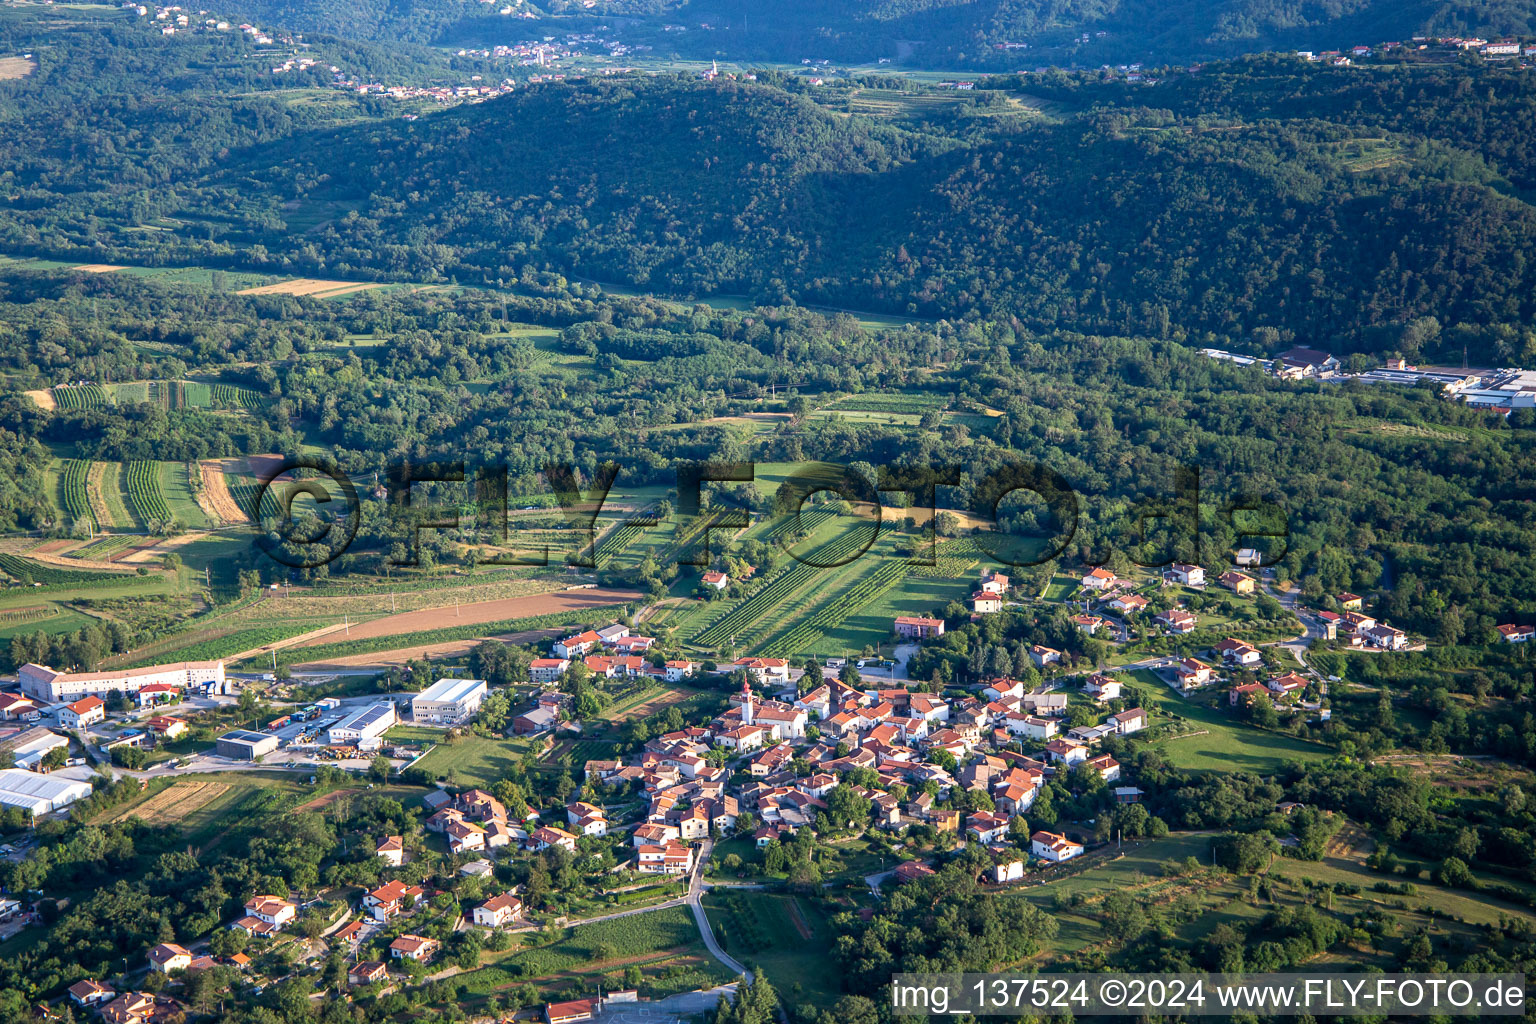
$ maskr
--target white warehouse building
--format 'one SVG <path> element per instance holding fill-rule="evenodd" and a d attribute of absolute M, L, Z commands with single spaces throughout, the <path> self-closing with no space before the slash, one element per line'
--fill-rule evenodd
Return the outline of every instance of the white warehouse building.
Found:
<path fill-rule="evenodd" d="M 55 774 L 39 774 L 24 769 L 0 769 L 0 805 L 20 807 L 37 817 L 62 808 L 92 794 L 91 783 L 68 778 Z"/>
<path fill-rule="evenodd" d="M 61 672 L 50 667 L 31 663 L 21 666 L 17 674 L 22 691 L 28 696 L 52 703 L 74 701 L 86 696 L 104 697 L 115 692 L 132 694 L 149 685 L 168 685 L 183 689 L 201 689 L 210 687 L 213 693 L 223 693 L 226 683 L 224 661 L 196 661 L 145 667 L 127 670 L 81 673 Z"/>
<path fill-rule="evenodd" d="M 363 747 L 377 744 L 377 739 L 398 721 L 395 704 L 391 702 L 379 702 L 367 706 L 349 715 L 328 730 L 328 743 L 332 745 L 356 745 Z"/>
<path fill-rule="evenodd" d="M 488 693 L 487 681 L 474 679 L 445 679 L 439 680 L 426 690 L 416 695 L 412 700 L 412 717 L 417 722 L 453 724 L 465 721 L 476 713 Z"/>

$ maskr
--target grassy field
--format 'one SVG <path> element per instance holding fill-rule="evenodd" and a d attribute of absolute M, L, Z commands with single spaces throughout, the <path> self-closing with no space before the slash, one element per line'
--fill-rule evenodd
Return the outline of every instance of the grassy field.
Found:
<path fill-rule="evenodd" d="M 1186 700 L 1174 693 L 1150 671 L 1138 670 L 1130 673 L 1150 694 L 1150 704 L 1161 711 L 1182 717 L 1190 735 L 1158 741 L 1172 763 L 1182 768 L 1203 770 L 1271 772 L 1286 760 L 1307 761 L 1321 760 L 1334 755 L 1331 748 L 1247 726 L 1211 704 L 1212 697 L 1205 695 Z"/>
<path fill-rule="evenodd" d="M 400 739 L 408 743 L 435 742 L 439 745 L 414 766 L 439 779 L 455 772 L 466 785 L 487 788 L 493 783 L 512 774 L 514 767 L 522 758 L 535 750 L 540 740 L 516 739 L 492 739 L 473 735 L 463 736 L 451 743 L 443 742 L 443 733 L 430 730 L 413 729 L 408 732 L 402 731 L 407 727 L 397 727 L 386 734 L 391 739 Z"/>
<path fill-rule="evenodd" d="M 827 1010 L 841 994 L 838 968 L 827 952 L 833 937 L 828 923 L 829 909 L 817 898 L 754 891 L 730 892 L 715 890 L 704 897 L 704 907 L 716 936 L 727 953 L 745 964 L 762 970 L 790 1006 L 807 1003 Z"/>
<path fill-rule="evenodd" d="M 201 847 L 216 841 L 229 822 L 250 817 L 276 798 L 301 793 L 308 788 L 297 774 L 261 771 L 199 774 L 180 778 L 165 789 L 151 791 L 129 803 L 108 809 L 98 816 L 96 823 L 125 820 L 137 817 L 152 825 L 176 827 L 189 847 Z"/>
<path fill-rule="evenodd" d="M 1346 922 L 1365 909 L 1385 913 L 1397 923 L 1396 936 L 1378 948 L 1349 947 L 1312 960 L 1324 971 L 1334 962 L 1394 969 L 1398 949 L 1419 927 L 1430 930 L 1438 944 L 1451 936 L 1476 942 L 1483 934 L 1473 926 L 1497 922 L 1499 918 L 1536 919 L 1531 910 L 1416 880 L 1413 894 L 1380 893 L 1373 888 L 1386 877 L 1367 870 L 1355 859 L 1331 856 L 1319 862 L 1274 857 L 1265 872 L 1274 884 L 1272 900 L 1255 899 L 1247 878 L 1209 870 L 1211 834 L 1181 833 L 1127 847 L 1118 855 L 1077 874 L 1036 886 L 1006 890 L 1001 899 L 1026 899 L 1057 920 L 1059 932 L 1038 960 L 1046 962 L 1108 947 L 1099 908 L 1110 892 L 1125 892 L 1149 907 L 1171 910 L 1177 904 L 1193 915 L 1174 930 L 1176 944 L 1190 947 L 1220 924 L 1252 926 L 1279 906 L 1318 905 L 1308 886 L 1333 886 L 1331 913 Z M 1185 862 L 1190 857 L 1204 865 L 1192 873 L 1164 874 L 1164 864 Z"/>
<path fill-rule="evenodd" d="M 205 529 L 212 525 L 197 502 L 190 485 L 187 465 L 183 462 L 159 462 L 158 475 L 162 494 L 166 504 L 178 522 L 191 529 Z"/>
<path fill-rule="evenodd" d="M 730 973 L 707 953 L 688 909 L 677 907 L 574 928 L 553 944 L 521 950 L 453 979 L 464 994 L 477 1001 L 531 982 L 545 991 L 577 982 L 593 984 L 630 966 L 639 966 L 647 982 L 641 989 L 648 994 L 710 986 L 730 980 Z M 660 978 L 662 970 L 672 971 L 679 967 L 686 968 L 678 977 Z"/>

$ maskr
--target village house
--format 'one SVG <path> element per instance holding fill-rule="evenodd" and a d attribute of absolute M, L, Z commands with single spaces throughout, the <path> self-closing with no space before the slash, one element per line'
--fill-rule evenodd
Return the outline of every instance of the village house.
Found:
<path fill-rule="evenodd" d="M 1058 738 L 1048 742 L 1045 747 L 1046 754 L 1051 761 L 1070 766 L 1087 759 L 1088 755 L 1088 748 L 1081 743 L 1071 740 Z"/>
<path fill-rule="evenodd" d="M 980 591 L 1001 596 L 1006 595 L 1009 591 L 1011 584 L 1009 576 L 995 571 L 990 571 L 982 575 L 979 586 Z"/>
<path fill-rule="evenodd" d="M 1212 650 L 1221 657 L 1226 664 L 1244 667 L 1258 664 L 1262 659 L 1260 651 L 1253 646 L 1243 641 L 1233 638 L 1226 638 L 1213 646 Z"/>
<path fill-rule="evenodd" d="M 1197 625 L 1197 618 L 1193 613 L 1181 608 L 1171 608 L 1156 616 L 1157 621 L 1164 625 L 1172 634 L 1186 634 L 1194 631 Z"/>
<path fill-rule="evenodd" d="M 1203 587 L 1205 583 L 1205 576 L 1204 569 L 1197 565 L 1185 563 L 1174 563 L 1167 571 L 1167 575 L 1178 582 L 1191 587 Z"/>
<path fill-rule="evenodd" d="M 1122 735 L 1128 735 L 1139 731 L 1146 727 L 1148 720 L 1146 712 L 1140 708 L 1131 708 L 1112 715 L 1106 719 L 1106 723 L 1111 724 L 1115 727 L 1116 732 Z"/>
<path fill-rule="evenodd" d="M 1041 830 L 1031 834 L 1031 852 L 1040 859 L 1055 862 L 1064 861 L 1083 854 L 1083 846 L 1069 839 L 1064 835 L 1049 832 Z"/>
<path fill-rule="evenodd" d="M 1109 602 L 1108 607 L 1125 615 L 1138 614 L 1144 611 L 1149 603 L 1147 599 L 1139 595 L 1133 594 L 1124 594 Z"/>
<path fill-rule="evenodd" d="M 977 591 L 972 594 L 970 599 L 973 612 L 978 615 L 995 614 L 1003 609 L 1003 600 L 998 594 L 982 591 Z"/>
<path fill-rule="evenodd" d="M 151 968 L 166 973 L 185 969 L 193 959 L 191 953 L 183 947 L 175 943 L 160 943 L 149 950 L 148 957 Z"/>
<path fill-rule="evenodd" d="M 1086 589 L 1097 591 L 1102 591 L 1112 586 L 1118 582 L 1118 577 L 1112 571 L 1099 567 L 1091 570 L 1081 578 L 1081 586 Z"/>
<path fill-rule="evenodd" d="M 177 718 L 168 716 L 155 716 L 150 718 L 146 724 L 151 731 L 164 740 L 174 740 L 186 734 L 190 728 L 187 722 Z"/>
<path fill-rule="evenodd" d="M 470 851 L 486 849 L 486 837 L 485 830 L 481 825 L 466 821 L 451 822 L 444 830 L 450 852 L 455 855 Z"/>
<path fill-rule="evenodd" d="M 1030 647 L 1030 658 L 1035 665 L 1042 668 L 1062 661 L 1062 651 L 1036 644 Z"/>
<path fill-rule="evenodd" d="M 398 835 L 384 837 L 376 846 L 375 855 L 394 867 L 401 867 L 404 862 L 404 852 L 403 838 Z"/>
<path fill-rule="evenodd" d="M 398 880 L 394 880 L 366 893 L 363 899 L 364 908 L 372 918 L 378 921 L 387 921 L 425 894 L 420 886 L 409 886 Z"/>
<path fill-rule="evenodd" d="M 980 843 L 989 844 L 1004 839 L 1007 835 L 1010 823 L 1006 816 L 989 811 L 979 811 L 966 818 L 966 833 Z"/>
<path fill-rule="evenodd" d="M 101 698 L 91 695 L 65 705 L 58 712 L 60 725 L 66 729 L 82 728 L 105 720 L 105 704 Z"/>
<path fill-rule="evenodd" d="M 1095 635 L 1102 625 L 1104 621 L 1101 617 L 1088 614 L 1078 614 L 1073 616 L 1073 621 L 1076 626 L 1091 635 Z"/>
<path fill-rule="evenodd" d="M 1090 675 L 1084 686 L 1084 692 L 1093 697 L 1100 702 L 1105 702 L 1117 699 L 1121 696 L 1122 686 L 1121 681 L 1099 673 Z"/>
<path fill-rule="evenodd" d="M 1039 715 L 1054 716 L 1065 715 L 1069 704 L 1069 695 L 1063 692 L 1047 692 L 1045 693 L 1026 693 L 1020 699 L 1020 704 L 1023 710 Z"/>
<path fill-rule="evenodd" d="M 1255 591 L 1256 581 L 1251 577 L 1233 570 L 1227 570 L 1220 575 L 1219 581 L 1238 595 L 1249 595 Z"/>
<path fill-rule="evenodd" d="M 11 721 L 18 719 L 37 710 L 37 706 L 32 699 L 22 694 L 6 692 L 0 694 L 0 720 Z"/>
<path fill-rule="evenodd" d="M 1036 740 L 1048 740 L 1055 736 L 1058 730 L 1058 722 L 1054 719 L 1019 713 L 1009 713 L 1004 720 L 1004 727 L 1010 734 Z"/>
<path fill-rule="evenodd" d="M 247 901 L 244 906 L 248 914 L 271 926 L 275 929 L 280 929 L 295 918 L 298 908 L 295 904 L 273 895 L 258 895 Z"/>
<path fill-rule="evenodd" d="M 81 1007 L 90 1007 L 107 1001 L 115 997 L 115 992 L 111 989 L 94 980 L 83 980 L 70 986 L 68 990 L 69 996 L 72 1002 Z"/>
<path fill-rule="evenodd" d="M 1120 763 L 1109 754 L 1102 754 L 1086 760 L 1084 763 L 1087 767 L 1097 771 L 1105 782 L 1114 782 L 1120 778 Z"/>
<path fill-rule="evenodd" d="M 530 667 L 530 680 L 535 683 L 542 684 L 548 684 L 556 682 L 568 669 L 570 665 L 570 659 L 564 658 L 539 658 L 531 660 Z"/>
<path fill-rule="evenodd" d="M 522 918 L 523 906 L 520 900 L 509 891 L 490 899 L 473 909 L 472 918 L 474 924 L 492 928 L 501 928 Z"/>
<path fill-rule="evenodd" d="M 1252 705 L 1254 697 L 1259 694 L 1268 694 L 1268 688 L 1264 683 L 1252 682 L 1233 687 L 1228 691 L 1229 705 L 1236 706 L 1240 703 L 1246 705 Z"/>
<path fill-rule="evenodd" d="M 398 959 L 408 959 L 420 962 L 428 960 L 432 957 L 439 947 L 438 941 L 429 937 L 407 934 L 395 939 L 389 947 L 391 957 Z"/>
<path fill-rule="evenodd" d="M 1511 624 L 1495 627 L 1503 640 L 1508 643 L 1524 643 L 1536 638 L 1536 626 Z"/>
<path fill-rule="evenodd" d="M 732 668 L 742 670 L 749 681 L 761 684 L 784 683 L 789 681 L 789 666 L 786 659 L 754 657 L 742 657 L 733 662 Z"/>
<path fill-rule="evenodd" d="M 1382 649 L 1391 651 L 1404 650 L 1410 645 L 1405 632 L 1394 627 L 1379 623 L 1363 631 L 1362 637 L 1366 643 Z"/>
<path fill-rule="evenodd" d="M 897 616 L 893 622 L 893 630 L 899 636 L 912 639 L 921 639 L 942 636 L 946 630 L 943 619 L 918 616 Z"/>
<path fill-rule="evenodd" d="M 577 837 L 561 829 L 550 826 L 545 826 L 539 828 L 530 834 L 526 846 L 531 852 L 538 852 L 557 846 L 575 853 Z"/>
<path fill-rule="evenodd" d="M 1195 689 L 1209 684 L 1214 676 L 1214 669 L 1209 665 L 1197 659 L 1191 658 L 1185 658 L 1176 667 L 1175 674 L 1179 687 L 1184 690 Z"/>
<path fill-rule="evenodd" d="M 657 846 L 646 845 L 637 847 L 637 872 L 645 874 L 682 875 L 691 872 L 693 865 L 693 851 L 691 847 L 673 843 Z"/>
<path fill-rule="evenodd" d="M 154 1014 L 156 1009 L 155 997 L 151 993 L 143 992 L 128 992 L 105 1004 L 100 1010 L 103 1021 L 107 1024 L 146 1024 Z"/>
<path fill-rule="evenodd" d="M 387 977 L 387 965 L 381 961 L 361 961 L 348 968 L 348 984 L 353 987 L 376 983 Z"/>
<path fill-rule="evenodd" d="M 1299 694 L 1306 689 L 1308 682 L 1305 678 L 1295 673 L 1288 673 L 1271 679 L 1265 684 L 1267 689 L 1278 697 L 1291 697 Z"/>

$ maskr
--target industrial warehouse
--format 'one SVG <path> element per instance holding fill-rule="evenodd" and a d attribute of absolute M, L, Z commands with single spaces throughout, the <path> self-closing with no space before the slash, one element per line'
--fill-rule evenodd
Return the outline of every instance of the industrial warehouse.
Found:
<path fill-rule="evenodd" d="M 255 760 L 277 749 L 280 742 L 278 737 L 272 734 L 243 730 L 235 730 L 219 736 L 216 740 L 216 752 L 219 756 L 244 760 Z"/>
<path fill-rule="evenodd" d="M 441 724 L 457 724 L 467 720 L 477 712 L 487 693 L 487 684 L 484 680 L 444 678 L 439 680 L 433 685 L 412 699 L 412 717 L 418 723 Z"/>
<path fill-rule="evenodd" d="M 91 795 L 92 787 L 90 783 L 55 775 L 46 775 L 20 769 L 2 769 L 0 773 L 0 805 L 19 807 L 30 812 L 36 817 L 58 810 Z"/>

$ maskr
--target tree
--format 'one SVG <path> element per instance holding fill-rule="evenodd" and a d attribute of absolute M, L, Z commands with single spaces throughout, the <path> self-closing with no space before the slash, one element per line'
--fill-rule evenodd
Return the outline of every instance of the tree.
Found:
<path fill-rule="evenodd" d="M 370 762 L 369 773 L 370 777 L 378 782 L 386 782 L 393 770 L 393 765 L 389 758 L 379 754 Z"/>

